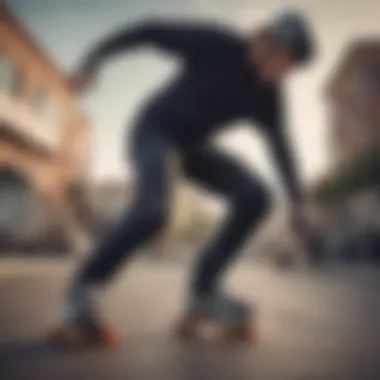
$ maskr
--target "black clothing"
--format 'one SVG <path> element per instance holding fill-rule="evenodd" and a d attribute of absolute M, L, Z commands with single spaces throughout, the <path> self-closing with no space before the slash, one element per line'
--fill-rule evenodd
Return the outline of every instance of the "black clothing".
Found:
<path fill-rule="evenodd" d="M 153 22 L 122 31 L 98 45 L 85 61 L 84 66 L 90 70 L 95 70 L 105 59 L 118 52 L 145 44 L 152 45 L 175 54 L 183 59 L 183 70 L 173 82 L 151 99 L 139 115 L 133 136 L 132 147 L 133 162 L 136 168 L 138 187 L 137 198 L 112 234 L 101 244 L 80 273 L 80 280 L 90 282 L 103 282 L 110 276 L 122 261 L 130 257 L 134 249 L 164 227 L 168 215 L 171 186 L 169 156 L 174 148 L 180 155 L 185 176 L 227 199 L 230 206 L 230 213 L 222 230 L 205 250 L 199 262 L 193 283 L 193 292 L 202 293 L 213 291 L 222 272 L 268 209 L 268 193 L 261 181 L 250 173 L 240 164 L 208 144 L 209 138 L 228 124 L 239 119 L 248 119 L 258 124 L 270 143 L 290 197 L 296 201 L 300 196 L 299 187 L 284 130 L 280 95 L 277 86 L 261 83 L 255 69 L 249 66 L 245 57 L 248 43 L 241 37 L 221 29 L 203 26 L 171 25 Z"/>
<path fill-rule="evenodd" d="M 219 131 L 236 120 L 247 119 L 258 124 L 272 145 L 276 159 L 290 196 L 295 199 L 299 197 L 299 189 L 293 162 L 284 129 L 282 103 L 280 90 L 277 86 L 261 83 L 259 78 L 253 67 L 248 65 L 246 57 L 248 41 L 235 33 L 215 27 L 200 25 L 174 25 L 157 22 L 143 23 L 138 27 L 122 30 L 101 43 L 90 53 L 83 65 L 91 70 L 95 69 L 109 57 L 122 51 L 145 45 L 151 45 L 165 51 L 175 54 L 183 59 L 183 70 L 173 82 L 151 99 L 142 111 L 139 128 L 152 126 L 161 132 L 174 144 L 181 148 L 198 145 L 213 133 Z"/>
<path fill-rule="evenodd" d="M 269 193 L 259 179 L 254 176 L 239 163 L 222 152 L 208 146 L 201 146 L 195 149 L 187 151 L 183 158 L 183 172 L 188 179 L 225 198 L 229 203 L 230 208 L 228 217 L 222 229 L 205 249 L 198 264 L 192 285 L 194 292 L 199 294 L 213 291 L 223 271 L 235 256 L 247 237 L 259 223 L 269 207 Z M 100 283 L 109 279 L 122 262 L 131 257 L 138 246 L 159 232 L 165 226 L 170 210 L 171 180 L 170 162 L 171 144 L 159 134 L 151 132 L 152 128 L 142 128 L 142 133 L 135 139 L 132 159 L 137 173 L 138 186 L 135 201 L 112 232 L 98 247 L 80 273 L 80 282 Z"/>

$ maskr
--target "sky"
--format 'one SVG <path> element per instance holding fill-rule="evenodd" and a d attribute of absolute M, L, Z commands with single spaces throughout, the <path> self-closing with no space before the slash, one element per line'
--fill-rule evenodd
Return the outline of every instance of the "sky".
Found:
<path fill-rule="evenodd" d="M 380 0 L 374 0 L 225 0 L 10 0 L 10 6 L 16 14 L 27 26 L 32 34 L 63 70 L 69 71 L 75 68 L 87 47 L 120 25 L 127 25 L 151 16 L 174 17 L 217 20 L 247 31 L 254 28 L 277 12 L 285 8 L 295 8 L 303 11 L 309 16 L 317 36 L 319 56 L 314 64 L 289 78 L 286 88 L 288 95 L 288 129 L 293 140 L 303 179 L 310 180 L 324 173 L 331 162 L 331 147 L 329 143 L 329 125 L 328 108 L 322 92 L 342 54 L 352 39 L 376 35 L 380 37 Z M 89 115 L 93 130 L 94 163 L 93 168 L 94 176 L 99 179 L 119 177 L 133 173 L 132 169 L 125 159 L 124 145 L 134 116 L 146 97 L 178 70 L 178 63 L 169 57 L 148 50 L 119 57 L 105 66 L 100 84 L 96 90 L 80 101 L 81 105 Z M 218 137 L 217 142 L 237 156 L 253 170 L 258 172 L 274 184 L 278 184 L 276 173 L 271 162 L 270 154 L 260 136 L 246 125 L 237 125 L 232 130 Z"/>

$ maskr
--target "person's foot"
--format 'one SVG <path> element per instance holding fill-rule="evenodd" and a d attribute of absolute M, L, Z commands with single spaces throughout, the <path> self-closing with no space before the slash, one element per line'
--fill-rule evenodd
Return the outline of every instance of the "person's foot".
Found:
<path fill-rule="evenodd" d="M 184 316 L 176 326 L 176 331 L 179 336 L 186 339 L 202 338 L 210 334 L 205 333 L 211 327 L 212 334 L 211 337 L 217 341 L 248 341 L 252 343 L 257 341 L 257 335 L 256 317 L 248 306 L 244 303 L 226 295 L 220 293 L 201 296 L 191 296 L 186 309 Z"/>
<path fill-rule="evenodd" d="M 63 308 L 61 325 L 53 330 L 48 334 L 47 341 L 55 345 L 73 349 L 92 347 L 96 347 L 108 349 L 113 349 L 119 346 L 120 340 L 116 334 L 102 324 L 99 311 L 99 290 L 89 286 L 77 285 L 72 287 L 69 291 Z"/>
<path fill-rule="evenodd" d="M 210 294 L 199 296 L 191 296 L 190 301 L 188 305 L 186 314 L 190 316 L 207 318 L 219 321 L 222 323 L 231 324 L 235 325 L 239 323 L 244 323 L 251 315 L 251 311 L 247 304 L 223 293 L 216 293 L 214 294 Z"/>
<path fill-rule="evenodd" d="M 89 324 L 93 325 L 98 323 L 100 315 L 99 310 L 100 294 L 98 289 L 92 286 L 81 284 L 76 284 L 70 288 L 67 294 L 65 302 L 63 306 L 62 315 L 62 323 L 69 326 L 76 325 L 85 325 Z"/>

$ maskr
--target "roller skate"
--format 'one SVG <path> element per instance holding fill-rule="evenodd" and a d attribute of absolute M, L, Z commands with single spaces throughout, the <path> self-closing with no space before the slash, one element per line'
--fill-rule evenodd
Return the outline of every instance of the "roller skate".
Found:
<path fill-rule="evenodd" d="M 98 348 L 108 350 L 117 349 L 120 345 L 120 340 L 116 333 L 103 325 L 97 317 L 100 314 L 95 311 L 95 299 L 96 295 L 93 290 L 80 287 L 71 290 L 68 295 L 67 301 L 64 307 L 62 323 L 58 328 L 53 329 L 48 333 L 46 338 L 48 343 L 55 347 L 74 350 L 79 350 L 93 348 Z"/>
<path fill-rule="evenodd" d="M 243 342 L 255 344 L 258 340 L 256 313 L 243 303 L 232 298 L 221 294 L 216 294 L 204 296 L 192 297 L 184 316 L 175 327 L 175 331 L 178 337 L 185 340 L 201 340 L 210 339 L 217 342 L 224 343 Z"/>

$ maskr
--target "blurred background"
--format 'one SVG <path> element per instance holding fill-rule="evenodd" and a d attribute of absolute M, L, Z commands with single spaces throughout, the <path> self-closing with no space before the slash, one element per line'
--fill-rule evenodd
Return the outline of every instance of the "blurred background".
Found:
<path fill-rule="evenodd" d="M 165 0 L 157 2 L 108 1 L 75 1 L 14 0 L 4 2 L 1 11 L 0 104 L 1 132 L 0 175 L 0 248 L 4 255 L 26 253 L 33 255 L 43 252 L 50 255 L 86 252 L 94 237 L 108 229 L 133 195 L 133 170 L 124 156 L 122 142 L 128 141 L 128 124 L 145 97 L 177 70 L 177 63 L 148 51 L 129 58 L 121 57 L 106 68 L 99 90 L 83 99 L 77 99 L 68 87 L 67 76 L 91 44 L 117 26 L 152 15 L 170 18 L 177 17 L 216 19 L 244 30 L 251 30 L 283 6 L 296 6 L 309 15 L 317 32 L 320 46 L 319 57 L 314 65 L 290 79 L 287 90 L 289 94 L 289 124 L 303 178 L 310 200 L 310 213 L 320 234 L 323 261 L 377 261 L 379 202 L 378 187 L 379 167 L 377 152 L 380 141 L 380 28 L 372 2 L 336 2 L 327 6 L 326 2 L 294 2 L 287 5 L 285 1 L 254 2 L 241 0 L 236 3 L 213 1 Z M 277 191 L 278 201 L 263 231 L 247 250 L 247 256 L 269 258 L 282 252 L 296 255 L 297 248 L 287 229 L 282 195 L 263 140 L 242 124 L 236 130 L 224 134 L 217 142 L 242 159 L 254 171 L 260 172 Z M 178 256 L 181 248 L 199 244 L 211 231 L 223 210 L 223 204 L 183 182 L 178 174 L 171 225 L 165 235 L 152 244 L 157 252 L 153 257 Z"/>
<path fill-rule="evenodd" d="M 350 314 L 359 305 L 350 303 L 351 309 L 336 305 L 355 290 L 374 295 L 370 302 L 373 306 L 379 284 L 377 268 L 380 260 L 380 2 L 372 0 L 320 0 L 255 0 L 107 0 L 13 0 L 2 2 L 0 13 L 0 256 L 0 273 L 12 273 L 15 268 L 31 259 L 63 259 L 54 268 L 82 258 L 99 238 L 110 229 L 133 196 L 135 183 L 133 170 L 123 152 L 123 144 L 129 137 L 129 124 L 144 99 L 178 69 L 177 62 L 146 50 L 117 60 L 106 68 L 98 90 L 79 100 L 69 89 L 68 76 L 92 43 L 117 26 L 155 15 L 170 18 L 213 19 L 249 31 L 284 7 L 295 7 L 310 16 L 319 41 L 319 56 L 315 64 L 290 78 L 287 84 L 289 131 L 293 139 L 308 200 L 309 212 L 316 231 L 317 243 L 307 264 L 306 254 L 293 238 L 286 221 L 286 204 L 263 139 L 244 124 L 223 135 L 215 142 L 241 159 L 254 172 L 259 172 L 272 187 L 276 195 L 275 206 L 258 236 L 245 247 L 244 260 L 259 265 L 264 262 L 276 267 L 306 266 L 358 268 L 329 285 L 338 292 L 330 306 L 330 318 L 335 315 L 338 326 L 341 316 L 333 304 L 343 313 Z M 179 262 L 193 259 L 198 247 L 213 231 L 224 212 L 223 202 L 186 183 L 177 173 L 171 222 L 164 234 L 144 248 L 143 258 L 153 262 Z M 256 286 L 267 291 L 255 295 L 266 307 L 276 302 L 296 302 L 290 295 L 300 289 L 305 290 L 296 304 L 305 307 L 312 298 L 314 307 L 327 301 L 331 288 L 319 289 L 312 275 L 279 283 L 268 274 L 257 274 Z M 25 307 L 12 305 L 12 313 L 4 314 L 0 321 L 6 328 L 8 338 L 26 336 L 40 330 L 47 316 L 35 315 L 37 328 L 24 330 L 20 312 Z M 10 287 L 4 289 L 2 299 L 24 300 L 28 292 L 12 293 Z M 288 290 L 289 297 L 270 290 L 270 281 Z M 162 286 L 171 288 L 167 266 L 159 276 L 165 278 Z M 251 279 L 251 274 L 243 271 L 237 281 L 246 285 Z M 288 320 L 295 330 L 300 326 L 298 318 Z M 312 345 L 312 338 L 307 334 L 306 344 Z M 361 274 L 363 263 L 370 271 Z M 312 320 L 320 312 L 310 311 Z M 38 271 L 44 271 L 38 260 Z M 50 274 L 60 270 L 46 269 Z"/>

